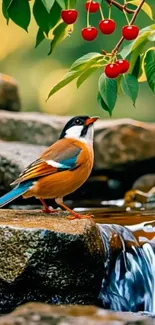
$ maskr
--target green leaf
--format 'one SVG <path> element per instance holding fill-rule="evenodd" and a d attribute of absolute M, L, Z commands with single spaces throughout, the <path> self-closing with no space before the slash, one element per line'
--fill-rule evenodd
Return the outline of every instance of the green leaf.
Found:
<path fill-rule="evenodd" d="M 88 68 L 90 66 L 96 62 L 101 59 L 103 59 L 103 55 L 100 55 L 102 54 L 95 52 L 91 52 L 93 53 L 89 53 L 76 60 L 72 65 L 70 69 L 71 70 L 84 70 Z"/>
<path fill-rule="evenodd" d="M 29 1 L 25 0 L 13 0 L 10 4 L 8 8 L 8 14 L 12 21 L 16 24 L 22 28 L 27 31 L 30 21 L 31 15 Z"/>
<path fill-rule="evenodd" d="M 56 0 L 41 0 L 47 11 L 50 13 L 50 11 L 55 1 Z"/>
<path fill-rule="evenodd" d="M 134 40 L 128 43 L 128 45 L 124 46 L 120 53 L 120 54 L 122 58 L 126 58 L 130 53 L 138 47 L 140 46 L 144 46 L 149 42 L 149 38 L 152 33 L 155 29 L 155 24 L 153 24 L 153 25 L 145 27 L 146 28 L 141 29 L 139 34 L 137 38 Z"/>
<path fill-rule="evenodd" d="M 71 71 L 67 73 L 64 77 L 57 85 L 52 88 L 48 96 L 47 100 L 55 93 L 62 88 L 68 84 L 73 80 L 78 77 L 81 73 L 80 71 Z"/>
<path fill-rule="evenodd" d="M 55 2 L 50 12 L 48 20 L 49 27 L 49 31 L 50 30 L 55 27 L 55 26 L 61 18 L 61 8 L 57 2 Z"/>
<path fill-rule="evenodd" d="M 151 7 L 146 3 L 144 3 L 142 7 L 142 9 L 150 18 L 151 19 L 153 20 L 153 15 Z M 129 2 L 127 2 L 137 7 L 140 5 L 141 1 L 142 0 L 132 0 Z"/>
<path fill-rule="evenodd" d="M 36 38 L 36 40 L 35 49 L 45 38 L 44 34 L 40 28 L 39 27 L 38 32 Z"/>
<path fill-rule="evenodd" d="M 131 74 L 137 78 L 138 80 L 141 70 L 141 57 L 140 54 L 137 58 L 137 59 L 134 66 L 133 67 L 132 71 L 130 71 L 130 75 Z"/>
<path fill-rule="evenodd" d="M 106 77 L 105 73 L 104 73 L 100 76 L 98 84 L 98 89 L 101 96 L 103 100 L 108 108 L 109 113 L 111 114 L 116 102 L 117 98 L 117 94 L 118 90 L 117 87 L 117 82 L 115 79 L 111 79 L 107 77 Z"/>
<path fill-rule="evenodd" d="M 154 48 L 150 48 L 146 53 L 144 61 L 144 67 L 147 79 L 149 86 L 155 95 L 155 46 Z"/>
<path fill-rule="evenodd" d="M 93 73 L 100 67 L 96 65 L 97 66 L 92 67 L 85 71 L 81 74 L 77 81 L 77 88 L 79 88 L 84 81 Z"/>
<path fill-rule="evenodd" d="M 53 39 L 50 46 L 50 50 L 48 54 L 49 55 L 51 54 L 57 45 L 61 42 L 68 36 L 68 32 L 70 28 L 71 27 L 67 25 L 63 22 L 58 25 L 57 26 L 53 31 Z"/>
<path fill-rule="evenodd" d="M 2 0 L 2 11 L 4 16 L 7 21 L 9 20 L 8 9 L 11 4 L 13 0 Z"/>
<path fill-rule="evenodd" d="M 155 41 L 155 31 L 153 31 L 148 37 L 149 40 L 153 42 Z"/>
<path fill-rule="evenodd" d="M 123 57 L 121 58 L 126 58 L 132 51 L 141 46 L 142 48 L 146 45 L 149 40 L 148 41 L 148 37 L 151 33 L 151 31 L 145 31 L 145 32 L 138 36 L 135 40 L 131 42 L 121 50 L 120 55 Z"/>
<path fill-rule="evenodd" d="M 133 102 L 133 103 L 135 107 L 135 103 L 138 95 L 139 88 L 139 85 L 137 80 L 136 77 L 130 74 L 124 74 L 122 79 L 121 82 L 123 92 L 129 97 L 130 97 Z"/>
<path fill-rule="evenodd" d="M 67 9 L 66 3 L 65 0 L 56 0 L 59 5 L 62 9 Z"/>
<path fill-rule="evenodd" d="M 104 101 L 100 93 L 98 93 L 97 100 L 100 106 L 106 111 L 108 111 L 110 116 L 112 115 L 111 109 L 110 111 L 109 108 Z"/>
<path fill-rule="evenodd" d="M 33 8 L 33 14 L 37 24 L 40 28 L 41 30 L 47 34 L 48 34 L 49 30 L 49 15 L 46 9 L 41 0 L 35 0 Z"/>
<path fill-rule="evenodd" d="M 138 60 L 137 62 L 139 56 L 140 56 L 141 53 L 143 53 L 145 47 L 147 42 L 147 40 L 143 42 L 134 50 L 133 51 L 131 54 L 130 61 L 130 67 L 129 72 L 131 75 L 133 70 L 135 66 L 135 64 L 138 68 L 137 64 Z"/>

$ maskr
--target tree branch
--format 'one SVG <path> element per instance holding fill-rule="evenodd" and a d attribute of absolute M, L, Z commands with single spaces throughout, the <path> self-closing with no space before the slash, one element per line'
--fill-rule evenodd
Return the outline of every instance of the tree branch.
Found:
<path fill-rule="evenodd" d="M 114 0 L 103 0 L 106 1 L 109 5 L 113 5 L 119 9 L 119 10 L 124 11 L 129 14 L 131 14 L 135 13 L 135 10 L 127 8 L 127 6 L 122 5 L 116 1 Z"/>
<path fill-rule="evenodd" d="M 132 25 L 135 21 L 137 17 L 137 16 L 139 13 L 142 7 L 145 2 L 145 0 L 142 0 L 141 2 L 135 11 L 133 16 L 130 22 L 130 25 Z M 112 52 L 113 54 L 113 55 L 117 53 L 124 40 L 124 37 L 121 37 L 121 39 L 119 41 L 116 45 Z"/>

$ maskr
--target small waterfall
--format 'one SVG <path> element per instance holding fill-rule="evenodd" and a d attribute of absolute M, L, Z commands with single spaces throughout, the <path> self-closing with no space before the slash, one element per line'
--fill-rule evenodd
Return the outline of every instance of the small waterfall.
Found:
<path fill-rule="evenodd" d="M 105 308 L 117 311 L 130 311 L 134 312 L 141 311 L 152 313 L 155 313 L 155 242 L 154 242 L 147 238 L 145 230 L 152 228 L 151 223 L 146 225 L 145 223 L 133 226 L 122 226 L 111 224 L 98 224 L 104 244 L 105 252 L 105 274 L 99 296 L 99 304 Z M 139 231 L 140 236 L 136 237 L 136 231 Z M 155 235 L 155 227 L 154 230 Z"/>

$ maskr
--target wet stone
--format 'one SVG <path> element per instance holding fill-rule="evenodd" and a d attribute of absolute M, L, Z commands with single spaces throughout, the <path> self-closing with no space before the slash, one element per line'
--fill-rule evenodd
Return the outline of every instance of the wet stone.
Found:
<path fill-rule="evenodd" d="M 10 311 L 20 304 L 25 302 L 37 300 L 37 301 L 48 302 L 52 304 L 68 303 L 77 304 L 94 304 L 98 296 L 104 271 L 104 253 L 102 240 L 98 228 L 93 221 L 87 219 L 77 220 L 70 220 L 66 219 L 64 212 L 58 216 L 48 216 L 39 211 L 28 211 L 0 210 L 0 313 L 5 313 Z"/>

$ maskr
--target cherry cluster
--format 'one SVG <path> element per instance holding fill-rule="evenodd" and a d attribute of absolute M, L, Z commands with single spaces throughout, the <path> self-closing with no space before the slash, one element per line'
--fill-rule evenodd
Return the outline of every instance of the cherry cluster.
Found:
<path fill-rule="evenodd" d="M 99 11 L 101 12 L 102 19 L 99 23 L 99 30 L 100 30 L 102 34 L 109 35 L 113 33 L 116 29 L 116 22 L 112 19 L 111 18 L 105 19 L 103 18 L 103 14 L 102 9 L 100 3 L 92 0 L 88 0 L 85 5 L 86 10 L 87 14 L 91 14 L 95 13 Z M 130 64 L 127 60 L 121 60 L 123 59 L 112 62 L 115 60 L 113 60 L 108 64 L 107 65 L 105 69 L 105 74 L 110 78 L 116 78 L 121 74 L 125 73 L 129 70 Z M 128 24 L 130 25 L 125 25 L 122 29 L 122 37 L 126 40 L 133 40 L 138 36 L 139 32 L 139 27 L 135 25 L 132 25 Z M 61 16 L 64 22 L 69 25 L 69 24 L 73 24 L 77 21 L 78 15 L 78 11 L 75 9 L 65 9 L 67 10 L 62 10 Z M 81 33 L 84 40 L 88 41 L 92 41 L 96 39 L 98 35 L 98 30 L 95 26 L 90 26 L 88 22 L 87 27 L 86 27 L 82 29 Z"/>

